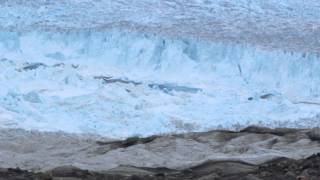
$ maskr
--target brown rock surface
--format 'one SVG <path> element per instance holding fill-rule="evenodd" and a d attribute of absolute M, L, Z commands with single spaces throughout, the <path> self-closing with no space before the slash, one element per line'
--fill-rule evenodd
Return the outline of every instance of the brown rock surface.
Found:
<path fill-rule="evenodd" d="M 217 162 L 209 161 L 199 165 L 182 170 L 175 170 L 164 168 L 149 168 L 127 167 L 119 167 L 115 169 L 103 172 L 94 172 L 86 170 L 82 170 L 76 167 L 68 166 L 59 167 L 43 173 L 34 173 L 17 169 L 0 169 L 0 179 L 13 180 L 23 179 L 26 180 L 86 180 L 136 180 L 162 180 L 166 179 L 171 180 L 215 180 L 223 179 L 228 180 L 280 180 L 284 179 L 289 180 L 316 180 L 320 178 L 320 154 L 317 154 L 305 159 L 297 160 L 281 158 L 259 165 L 251 165 L 246 163 L 233 161 L 223 161 Z"/>
<path fill-rule="evenodd" d="M 184 179 L 253 179 L 319 179 L 320 155 L 313 155 L 320 152 L 320 142 L 315 138 L 317 133 L 316 129 L 309 130 L 289 129 L 284 128 L 278 129 L 273 129 L 257 127 L 249 127 L 238 132 L 214 130 L 210 132 L 155 136 L 143 138 L 135 137 L 124 140 L 111 140 L 106 138 L 87 135 L 79 135 L 60 133 L 49 133 L 10 129 L 0 129 L 0 179 L 58 179 L 62 180 L 79 179 Z M 14 169 L 7 168 L 18 168 L 26 170 Z"/>

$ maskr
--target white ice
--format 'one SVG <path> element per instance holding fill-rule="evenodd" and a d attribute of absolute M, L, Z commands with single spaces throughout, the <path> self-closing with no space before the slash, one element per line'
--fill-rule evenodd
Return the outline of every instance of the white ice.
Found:
<path fill-rule="evenodd" d="M 247 45 L 228 44 L 196 41 L 164 39 L 154 36 L 147 36 L 113 32 L 107 33 L 98 32 L 72 33 L 29 33 L 19 34 L 7 32 L 2 34 L 1 49 L 1 72 L 0 76 L 1 92 L 0 101 L 3 127 L 16 127 L 54 131 L 62 131 L 82 133 L 94 133 L 114 137 L 125 137 L 135 135 L 146 135 L 171 132 L 196 131 L 219 128 L 235 129 L 251 124 L 257 124 L 275 127 L 283 126 L 296 127 L 311 127 L 319 125 L 320 81 L 320 62 L 317 54 L 285 53 L 281 51 L 266 51 Z M 119 79 L 134 81 L 142 84 L 114 82 L 116 83 L 105 83 L 100 79 L 94 79 L 98 76 L 113 77 Z M 159 84 L 185 87 L 187 90 L 165 90 L 148 86 L 151 84 Z M 35 69 L 26 69 L 33 63 L 41 63 L 46 64 Z M 267 94 L 273 95 L 265 99 L 259 97 Z"/>
<path fill-rule="evenodd" d="M 316 10 L 320 5 L 319 1 L 312 1 L 303 7 L 309 9 L 306 14 L 300 14 L 303 1 L 256 1 L 250 4 L 257 27 L 250 27 L 245 32 L 246 23 L 245 19 L 249 0 L 233 1 L 180 1 L 144 1 L 99 1 L 35 1 L 14 0 L 0 2 L 0 127 L 34 129 L 45 131 L 62 131 L 78 133 L 94 133 L 109 137 L 122 138 L 135 135 L 147 136 L 153 134 L 216 129 L 237 129 L 249 125 L 263 125 L 271 127 L 294 127 L 303 128 L 320 126 L 320 78 L 319 31 L 317 27 L 320 16 Z M 212 19 L 217 13 L 222 16 L 214 25 Z M 140 10 L 152 8 L 156 10 L 151 12 Z M 277 17 L 272 21 L 268 22 L 270 17 Z M 273 29 L 273 25 L 281 29 Z M 102 76 L 108 81 L 103 81 Z M 112 77 L 110 82 L 107 77 Z"/>

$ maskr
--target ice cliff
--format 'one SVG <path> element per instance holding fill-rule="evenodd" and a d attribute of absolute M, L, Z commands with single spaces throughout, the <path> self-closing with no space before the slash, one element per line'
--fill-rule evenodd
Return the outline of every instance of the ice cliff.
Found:
<path fill-rule="evenodd" d="M 187 1 L 139 1 L 133 6 L 129 6 L 126 1 L 60 1 L 22 1 L 15 0 L 0 2 L 0 25 L 0 123 L 1 127 L 33 129 L 49 131 L 63 131 L 81 133 L 95 133 L 112 137 L 122 137 L 186 131 L 200 131 L 219 128 L 235 129 L 252 124 L 266 125 L 270 127 L 314 127 L 320 125 L 320 62 L 318 16 L 316 8 L 320 6 L 316 0 L 304 7 L 310 10 L 305 14 L 299 14 L 300 10 L 295 9 L 300 1 L 292 1 L 275 6 L 273 2 L 256 1 L 250 6 L 241 1 Z M 142 7 L 159 7 L 145 19 L 135 14 L 114 13 L 114 17 L 106 18 L 118 7 L 120 12 L 125 12 L 124 6 L 131 13 Z M 226 9 L 231 10 L 214 24 L 206 24 L 199 20 L 204 18 L 211 19 L 215 13 L 226 13 Z M 274 22 L 258 21 L 267 13 L 279 16 Z M 246 7 L 251 7 L 250 21 L 243 21 L 246 13 L 236 16 L 237 12 L 248 12 Z M 258 32 L 253 26 L 245 32 L 245 28 L 251 20 L 257 21 Z M 289 20 L 299 20 L 303 16 L 306 23 L 294 26 Z M 236 17 L 240 17 L 238 25 L 231 25 Z M 159 11 L 165 9 L 171 7 L 162 17 Z M 281 31 L 272 29 L 275 22 Z M 99 11 L 108 4 L 110 9 Z M 78 14 L 74 14 L 77 9 L 83 9 Z M 185 9 L 179 9 L 184 2 Z M 86 6 L 97 10 L 85 9 Z M 308 26 L 309 21 L 313 26 Z"/>

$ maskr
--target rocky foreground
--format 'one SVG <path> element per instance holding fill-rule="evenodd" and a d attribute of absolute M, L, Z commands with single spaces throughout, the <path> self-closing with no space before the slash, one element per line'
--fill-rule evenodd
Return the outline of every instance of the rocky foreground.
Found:
<path fill-rule="evenodd" d="M 105 172 L 95 172 L 86 170 L 82 170 L 72 166 L 59 167 L 43 173 L 34 173 L 17 169 L 0 169 L 0 180 L 51 180 L 78 180 L 82 179 L 91 180 L 99 180 L 103 179 L 110 180 L 162 180 L 166 179 L 171 180 L 192 180 L 196 179 L 207 180 L 221 179 L 232 180 L 259 180 L 266 179 L 271 180 L 284 179 L 288 180 L 292 179 L 303 180 L 318 180 L 320 177 L 320 154 L 317 154 L 305 159 L 297 160 L 282 158 L 265 163 L 258 166 L 252 165 L 238 161 L 225 161 L 215 162 L 209 161 L 200 165 L 188 168 L 184 170 L 176 170 L 164 168 L 148 168 L 128 167 L 124 166 L 117 169 Z"/>
<path fill-rule="evenodd" d="M 272 129 L 256 127 L 249 127 L 238 132 L 226 131 L 213 131 L 201 133 L 192 133 L 173 135 L 154 136 L 145 138 L 134 137 L 124 140 L 112 140 L 100 137 L 85 135 L 76 135 L 60 133 L 47 133 L 19 130 L 0 130 L 0 179 L 36 179 L 40 180 L 51 179 L 67 180 L 86 179 L 90 180 L 99 179 L 179 179 L 202 179 L 248 179 L 252 180 L 265 179 L 296 179 L 307 180 L 320 178 L 320 129 Z"/>

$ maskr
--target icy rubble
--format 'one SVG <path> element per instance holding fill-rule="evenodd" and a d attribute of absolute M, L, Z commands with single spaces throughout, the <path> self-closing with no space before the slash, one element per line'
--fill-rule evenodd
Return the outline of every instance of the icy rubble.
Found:
<path fill-rule="evenodd" d="M 49 32 L 51 31 L 17 32 L 1 31 L 0 36 L 0 87 L 0 105 L 1 127 L 35 129 L 46 131 L 62 131 L 80 133 L 95 133 L 106 136 L 120 138 L 136 135 L 147 135 L 163 133 L 191 131 L 200 131 L 219 128 L 236 129 L 252 124 L 266 125 L 270 127 L 297 127 L 302 128 L 320 126 L 319 116 L 320 110 L 320 59 L 317 53 L 284 52 L 283 50 L 265 50 L 246 44 L 209 42 L 190 39 L 166 38 L 138 33 L 89 31 Z"/>

